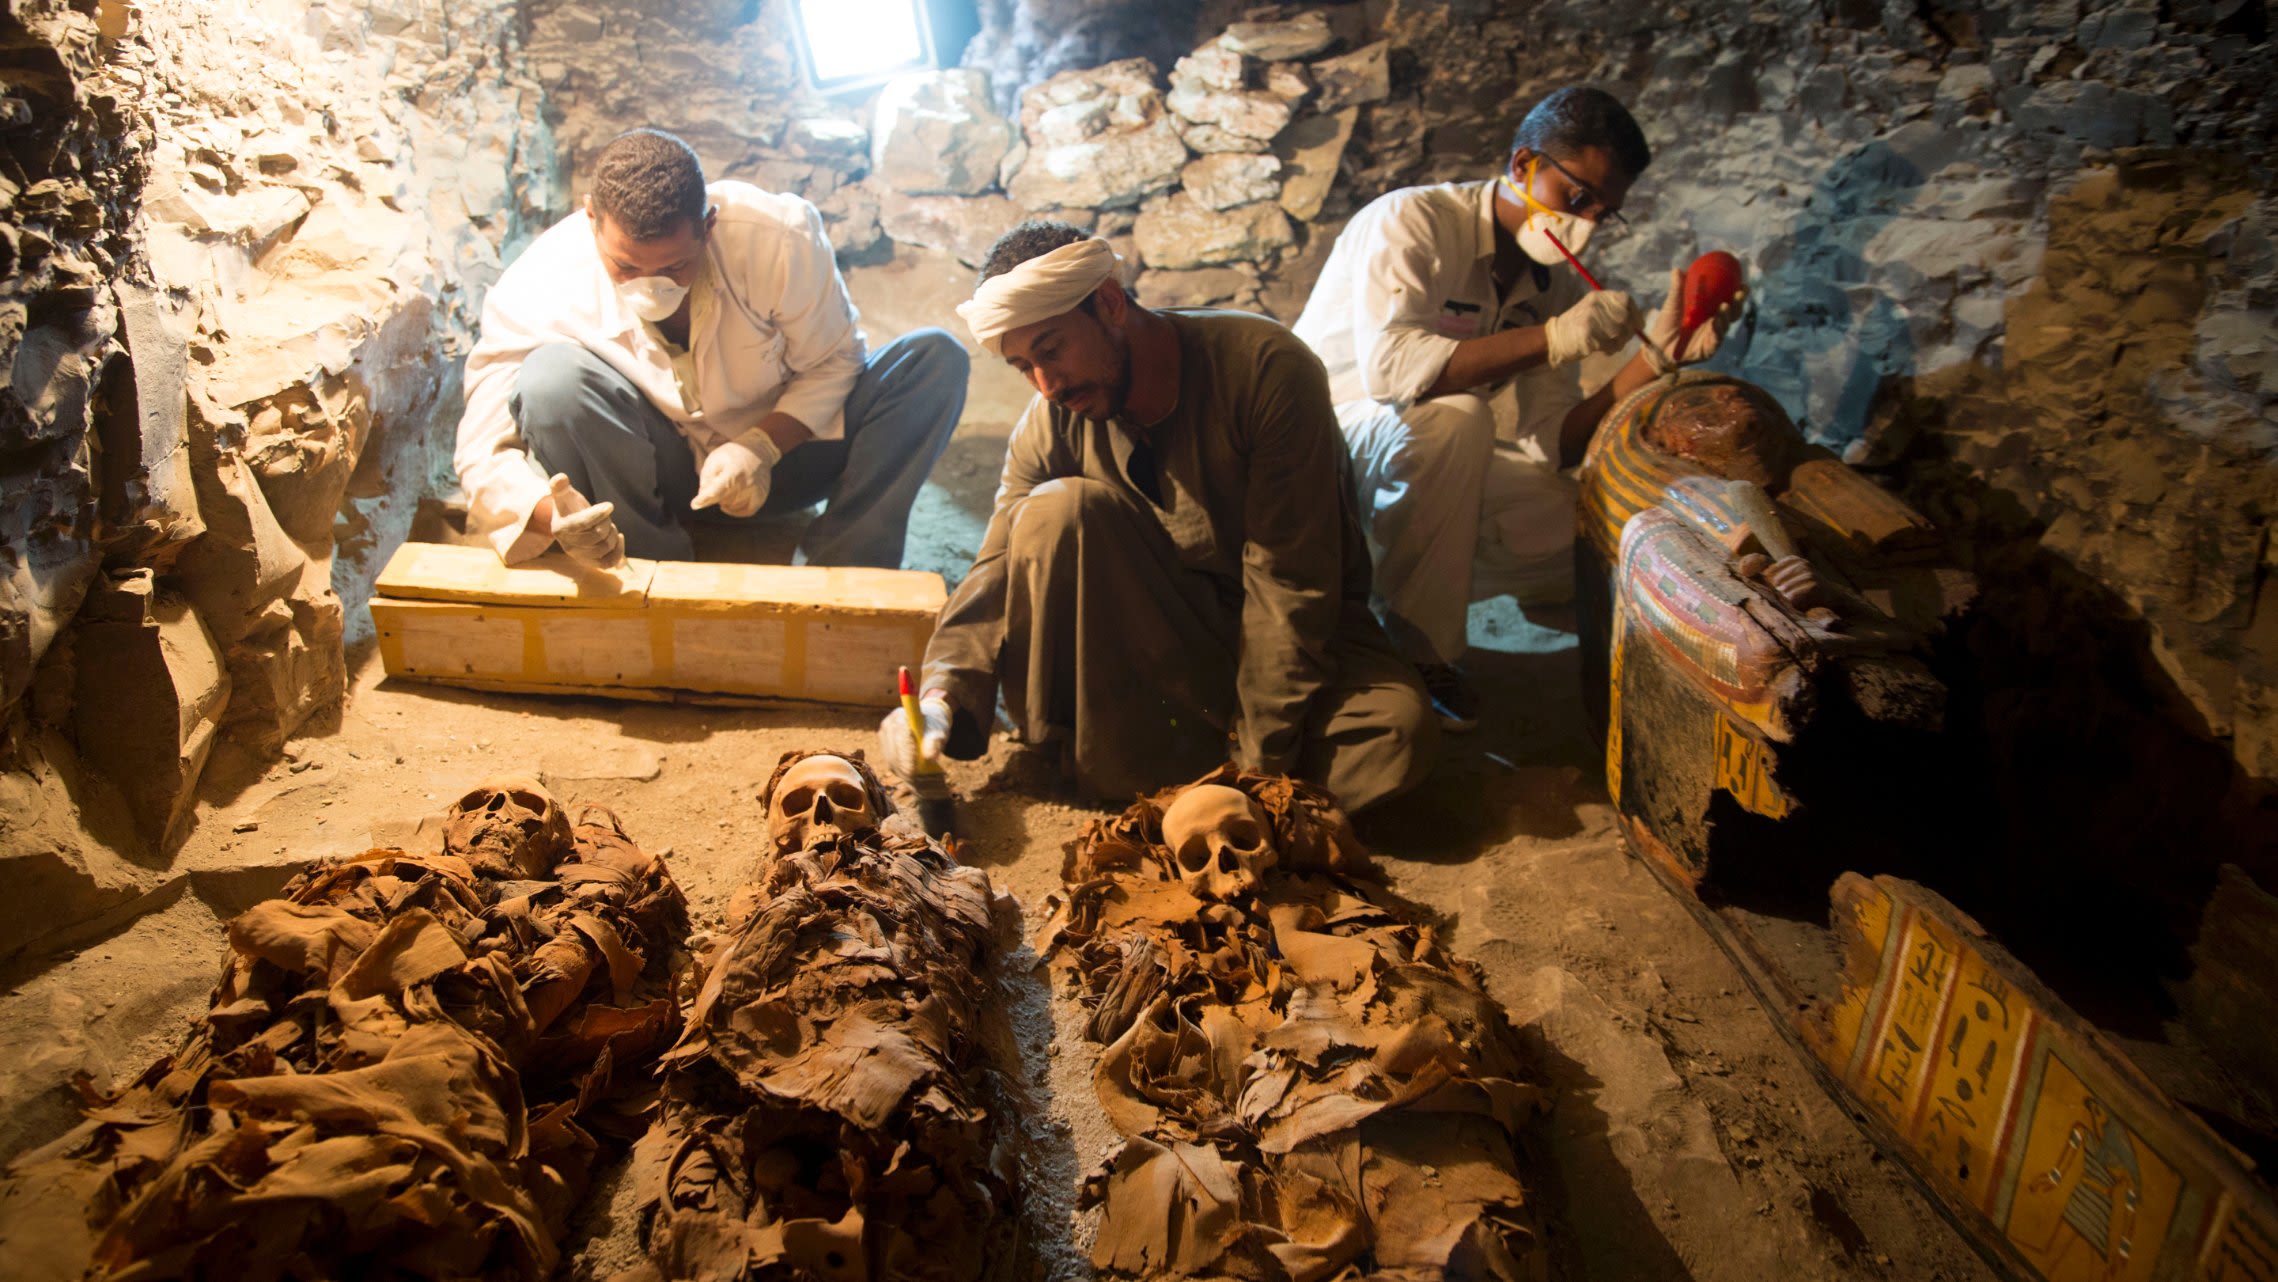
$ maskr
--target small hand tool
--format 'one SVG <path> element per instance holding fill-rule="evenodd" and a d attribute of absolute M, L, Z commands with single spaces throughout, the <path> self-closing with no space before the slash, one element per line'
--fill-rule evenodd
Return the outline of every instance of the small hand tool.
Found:
<path fill-rule="evenodd" d="M 898 686 L 899 698 L 916 747 L 917 768 L 910 782 L 917 796 L 920 823 L 928 835 L 938 838 L 948 835 L 954 828 L 954 800 L 943 768 L 939 762 L 924 753 L 924 719 L 909 668 L 905 665 L 898 669 Z"/>

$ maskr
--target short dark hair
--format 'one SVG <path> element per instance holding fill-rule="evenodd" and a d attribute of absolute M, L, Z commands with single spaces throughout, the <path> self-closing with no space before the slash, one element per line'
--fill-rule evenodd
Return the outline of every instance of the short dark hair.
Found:
<path fill-rule="evenodd" d="M 1025 262 L 1058 249 L 1091 238 L 1091 233 L 1070 224 L 1055 220 L 1032 219 L 1019 223 L 999 237 L 987 252 L 980 276 L 981 283 L 1005 273 Z"/>
<path fill-rule="evenodd" d="M 685 142 L 662 130 L 643 128 L 621 134 L 606 145 L 596 157 L 590 198 L 596 218 L 606 217 L 635 242 L 655 241 L 674 234 L 684 222 L 701 229 L 707 206 L 706 184 L 699 158 Z"/>
<path fill-rule="evenodd" d="M 1631 181 L 1638 178 L 1651 161 L 1651 152 L 1639 124 L 1614 96 L 1596 88 L 1573 86 L 1550 93 L 1528 113 L 1514 133 L 1510 154 L 1524 150 L 1562 160 L 1572 160 L 1582 148 L 1604 147 Z"/>

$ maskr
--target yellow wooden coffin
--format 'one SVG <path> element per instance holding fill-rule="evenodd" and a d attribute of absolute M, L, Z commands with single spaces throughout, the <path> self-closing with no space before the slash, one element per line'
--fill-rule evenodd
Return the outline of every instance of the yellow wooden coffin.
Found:
<path fill-rule="evenodd" d="M 743 564 L 631 561 L 611 572 L 592 571 L 556 554 L 508 568 L 487 548 L 408 542 L 395 555 L 379 578 L 371 608 L 385 671 L 393 677 L 512 691 L 606 694 L 619 697 L 668 699 L 683 695 L 795 699 L 873 705 L 893 704 L 897 666 L 918 666 L 947 592 L 941 576 L 930 572 Z"/>

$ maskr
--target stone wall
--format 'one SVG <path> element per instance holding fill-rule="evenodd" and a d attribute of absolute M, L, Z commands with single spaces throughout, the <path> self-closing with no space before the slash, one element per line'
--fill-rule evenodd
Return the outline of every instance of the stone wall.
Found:
<path fill-rule="evenodd" d="M 16 5 L 5 31 L 9 159 L 0 237 L 14 254 L 0 296 L 0 337 L 14 375 L 0 415 L 8 506 L 0 522 L 0 735 L 12 805 L 0 819 L 0 860 L 43 897 L 0 913 L 0 950 L 150 889 L 188 818 L 198 778 L 218 743 L 264 758 L 344 694 L 343 637 L 368 623 L 361 608 L 379 557 L 400 540 L 456 417 L 457 380 L 484 288 L 508 253 L 558 206 L 555 157 L 517 48 L 521 15 L 512 0 L 267 0 L 137 7 L 102 0 L 90 18 L 65 5 Z"/>

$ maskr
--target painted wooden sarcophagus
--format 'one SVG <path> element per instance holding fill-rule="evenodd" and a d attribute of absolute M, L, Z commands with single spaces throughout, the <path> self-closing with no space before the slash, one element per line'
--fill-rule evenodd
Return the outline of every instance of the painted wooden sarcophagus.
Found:
<path fill-rule="evenodd" d="M 1888 809 L 1890 790 L 1939 724 L 1945 692 L 1922 658 L 1945 624 L 1973 595 L 1970 576 L 1943 563 L 1942 542 L 1925 519 L 1801 435 L 1777 402 L 1756 386 L 1724 375 L 1688 372 L 1652 383 L 1616 405 L 1598 431 L 1582 467 L 1577 579 L 1587 703 L 1605 738 L 1607 783 L 1636 847 L 1685 884 L 1760 882 L 1820 893 L 1836 873 L 1860 862 L 1857 815 Z M 1824 816 L 1844 822 L 1843 834 L 1815 832 Z M 1837 848 L 1853 862 L 1828 863 Z"/>
<path fill-rule="evenodd" d="M 2025 1282 L 2267 1282 L 2278 1277 L 2278 1205 L 2267 1174 L 2207 1122 L 2253 1112 L 2199 1112 L 2176 1101 L 2211 1097 L 2178 1047 L 2141 1041 L 2157 1079 L 1931 886 L 1955 881 L 1949 828 L 1972 818 L 1942 803 L 1938 731 L 1946 693 L 1926 659 L 1975 592 L 1973 579 L 1945 561 L 1937 534 L 1918 514 L 1803 438 L 1767 394 L 1740 380 L 1697 372 L 1655 382 L 1614 407 L 1583 464 L 1577 591 L 1587 676 L 1593 664 L 1608 782 L 1628 840 L 1725 949 L 1776 1024 L 1882 1151 L 1902 1163 L 2001 1276 Z M 1831 908 L 1831 932 L 1809 924 Z"/>

